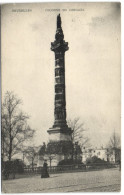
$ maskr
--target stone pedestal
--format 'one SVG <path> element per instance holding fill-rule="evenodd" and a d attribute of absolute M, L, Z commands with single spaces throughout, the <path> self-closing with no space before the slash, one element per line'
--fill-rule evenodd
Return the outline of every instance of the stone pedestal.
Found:
<path fill-rule="evenodd" d="M 70 128 L 67 129 L 66 127 L 65 129 L 60 127 L 54 127 L 56 128 L 51 128 L 48 130 L 49 136 L 49 141 L 71 141 L 71 132 L 72 132 Z"/>

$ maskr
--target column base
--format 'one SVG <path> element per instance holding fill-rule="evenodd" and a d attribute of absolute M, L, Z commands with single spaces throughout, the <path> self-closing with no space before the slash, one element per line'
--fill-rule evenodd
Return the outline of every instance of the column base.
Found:
<path fill-rule="evenodd" d="M 70 127 L 69 129 L 67 125 L 67 128 L 66 126 L 64 127 L 55 127 L 51 128 L 47 131 L 49 135 L 49 141 L 71 141 L 71 137 L 72 131 Z"/>

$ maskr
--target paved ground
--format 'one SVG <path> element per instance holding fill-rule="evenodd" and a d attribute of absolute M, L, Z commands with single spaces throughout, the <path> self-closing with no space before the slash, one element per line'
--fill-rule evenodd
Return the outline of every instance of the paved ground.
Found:
<path fill-rule="evenodd" d="M 54 192 L 109 192 L 120 191 L 120 186 L 121 174 L 119 170 L 117 169 L 108 169 L 104 170 L 96 171 L 84 172 L 70 173 L 56 174 L 50 175 L 50 178 L 43 178 L 41 180 L 40 176 L 34 176 L 30 178 L 23 178 L 12 180 L 4 180 L 2 183 L 2 191 L 5 193 L 31 193 Z"/>

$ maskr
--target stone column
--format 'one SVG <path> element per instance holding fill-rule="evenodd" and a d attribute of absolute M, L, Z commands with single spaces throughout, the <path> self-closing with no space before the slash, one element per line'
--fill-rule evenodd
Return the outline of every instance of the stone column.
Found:
<path fill-rule="evenodd" d="M 60 13 L 57 17 L 57 28 L 55 36 L 55 41 L 51 43 L 51 49 L 55 54 L 55 89 L 54 108 L 54 123 L 52 127 L 47 131 L 49 134 L 50 135 L 49 138 L 50 141 L 67 141 L 67 140 L 71 141 L 71 134 L 72 132 L 70 128 L 68 128 L 66 120 L 66 103 L 65 84 L 65 52 L 69 49 L 68 46 L 68 42 L 65 42 L 64 37 L 63 31 L 61 25 L 61 20 Z"/>
<path fill-rule="evenodd" d="M 61 126 L 65 126 L 66 124 L 66 107 L 65 90 L 65 73 L 64 56 L 64 52 L 56 52 L 55 55 L 55 97 L 54 106 L 55 104 L 54 111 L 54 115 L 55 119 L 54 123 L 54 127 Z"/>
<path fill-rule="evenodd" d="M 55 41 L 51 43 L 51 50 L 55 52 L 55 97 L 54 106 L 55 104 L 54 111 L 54 117 L 55 119 L 53 127 L 60 127 L 67 126 L 66 121 L 66 106 L 65 89 L 65 58 L 64 60 L 65 55 L 65 51 L 69 50 L 68 49 L 68 43 L 64 41 L 64 37 L 63 32 L 61 26 L 61 20 L 60 15 L 58 15 L 57 20 L 57 28 L 55 37 Z"/>

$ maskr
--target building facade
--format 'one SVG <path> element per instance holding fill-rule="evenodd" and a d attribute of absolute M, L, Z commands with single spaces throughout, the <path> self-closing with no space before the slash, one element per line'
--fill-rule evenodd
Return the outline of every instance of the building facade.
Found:
<path fill-rule="evenodd" d="M 118 163 L 119 159 L 121 162 L 121 150 L 116 148 L 108 149 L 109 148 L 105 148 L 101 147 L 103 148 L 95 148 L 87 149 L 83 149 L 82 154 L 82 162 L 85 163 L 86 163 L 87 159 L 91 158 L 95 156 L 100 159 L 106 161 L 110 162 L 111 163 Z"/>

